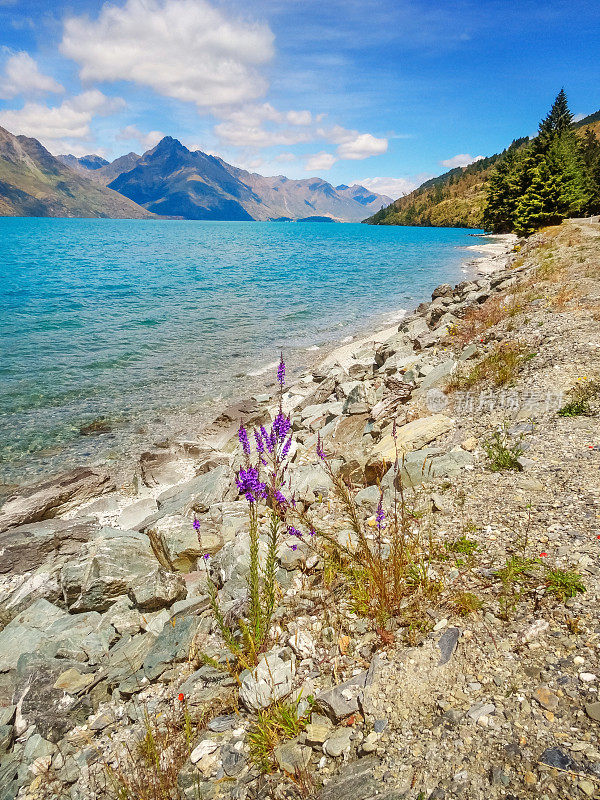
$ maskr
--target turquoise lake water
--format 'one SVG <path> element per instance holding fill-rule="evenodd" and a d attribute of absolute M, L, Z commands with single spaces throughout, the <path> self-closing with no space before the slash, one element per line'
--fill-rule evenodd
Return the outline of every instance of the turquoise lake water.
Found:
<path fill-rule="evenodd" d="M 425 299 L 437 284 L 462 280 L 466 245 L 474 243 L 467 230 L 368 226 L 356 224 L 153 221 L 0 218 L 0 483 L 23 483 L 67 466 L 133 454 L 171 430 L 185 430 L 222 399 L 257 390 L 263 381 L 272 382 L 271 370 L 262 377 L 252 376 L 284 352 L 294 370 L 315 359 L 319 348 L 399 318 L 399 312 Z M 105 419 L 112 432 L 99 436 L 80 436 L 81 427 L 97 419 Z"/>

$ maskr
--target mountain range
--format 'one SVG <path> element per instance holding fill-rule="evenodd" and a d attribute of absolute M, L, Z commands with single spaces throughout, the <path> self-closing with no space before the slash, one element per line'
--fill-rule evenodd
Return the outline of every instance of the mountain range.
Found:
<path fill-rule="evenodd" d="M 71 155 L 59 155 L 59 159 L 80 173 L 122 194 L 155 214 L 188 219 L 221 220 L 292 220 L 322 218 L 348 222 L 358 222 L 390 202 L 392 198 L 374 193 L 359 185 L 335 187 L 320 178 L 293 180 L 282 175 L 267 177 L 238 168 L 213 155 L 199 151 L 191 151 L 175 138 L 165 137 L 155 146 L 142 155 L 130 153 L 110 163 L 92 155 L 76 158 Z"/>
<path fill-rule="evenodd" d="M 86 217 L 133 218 L 149 218 L 155 216 L 125 196 L 94 181 L 74 170 L 52 155 L 35 139 L 11 134 L 0 126 L 0 216 Z"/>
<path fill-rule="evenodd" d="M 497 163 L 506 151 L 480 159 L 465 167 L 456 167 L 441 175 L 428 180 L 411 192 L 399 198 L 364 221 L 369 224 L 392 225 L 482 228 L 487 182 Z M 572 127 L 581 137 L 588 128 L 600 137 L 600 110 L 573 123 Z M 528 144 L 530 138 L 524 137 L 511 142 L 510 148 L 520 148 Z"/>

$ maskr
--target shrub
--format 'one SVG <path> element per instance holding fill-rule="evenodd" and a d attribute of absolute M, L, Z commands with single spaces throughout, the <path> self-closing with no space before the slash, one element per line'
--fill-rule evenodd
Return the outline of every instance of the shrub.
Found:
<path fill-rule="evenodd" d="M 264 710 L 259 711 L 257 720 L 248 731 L 247 738 L 251 760 L 261 773 L 271 773 L 277 768 L 277 764 L 274 753 L 275 748 L 284 741 L 292 739 L 299 735 L 306 727 L 310 720 L 312 704 L 312 698 L 308 698 L 309 702 L 309 709 L 300 715 L 299 708 L 300 701 L 293 703 L 279 702 Z"/>
<path fill-rule="evenodd" d="M 590 404 L 595 399 L 600 396 L 600 381 L 596 379 L 589 380 L 584 376 L 568 393 L 570 400 L 557 411 L 558 415 L 563 417 L 586 416 L 592 414 L 593 410 Z"/>
<path fill-rule="evenodd" d="M 509 435 L 505 424 L 501 429 L 494 431 L 490 437 L 482 443 L 482 445 L 490 462 L 490 469 L 495 472 L 506 470 L 522 471 L 523 468 L 519 460 L 524 451 L 522 444 L 522 435 L 512 440 Z"/>
<path fill-rule="evenodd" d="M 500 387 L 512 383 L 520 371 L 525 362 L 535 355 L 525 344 L 517 341 L 509 341 L 495 345 L 489 353 L 480 361 L 465 375 L 455 375 L 449 388 L 454 389 L 469 389 L 483 381 L 488 381 L 495 387 Z"/>
<path fill-rule="evenodd" d="M 557 568 L 555 569 L 549 569 L 546 576 L 546 593 L 553 595 L 558 599 L 564 602 L 568 599 L 575 596 L 579 593 L 584 593 L 586 589 L 582 581 L 580 574 L 572 571 L 568 571 Z"/>

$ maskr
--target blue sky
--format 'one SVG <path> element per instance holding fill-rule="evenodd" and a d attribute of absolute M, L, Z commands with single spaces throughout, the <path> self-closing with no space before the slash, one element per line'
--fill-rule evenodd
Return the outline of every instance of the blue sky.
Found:
<path fill-rule="evenodd" d="M 600 109 L 598 62 L 600 35 L 600 5 L 596 2 L 546 0 L 494 1 L 323 0 L 127 0 L 91 1 L 0 0 L 0 124 L 11 131 L 37 137 L 53 152 L 100 153 L 110 159 L 131 150 L 142 152 L 166 134 L 256 172 L 303 177 L 319 175 L 335 184 L 361 182 L 395 197 L 432 175 L 502 149 L 516 136 L 532 134 L 561 86 L 565 86 L 573 113 L 584 115 Z"/>

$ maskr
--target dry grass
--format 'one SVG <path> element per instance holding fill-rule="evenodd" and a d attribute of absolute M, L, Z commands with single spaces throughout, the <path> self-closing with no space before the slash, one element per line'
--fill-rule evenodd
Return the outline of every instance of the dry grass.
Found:
<path fill-rule="evenodd" d="M 516 340 L 496 344 L 488 354 L 465 374 L 457 372 L 452 376 L 447 386 L 447 391 L 465 390 L 485 381 L 496 387 L 509 385 L 515 380 L 525 362 L 536 355 L 523 343 Z"/>

